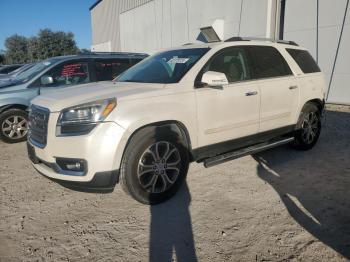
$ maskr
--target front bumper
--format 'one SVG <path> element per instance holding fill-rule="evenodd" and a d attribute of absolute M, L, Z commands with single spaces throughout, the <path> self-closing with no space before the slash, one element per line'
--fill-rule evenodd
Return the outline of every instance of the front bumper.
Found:
<path fill-rule="evenodd" d="M 119 181 L 119 170 L 109 171 L 96 173 L 91 181 L 87 182 L 80 182 L 56 179 L 49 177 L 43 173 L 39 170 L 35 164 L 34 166 L 38 172 L 51 180 L 56 182 L 68 188 L 70 188 L 76 190 L 91 192 L 99 192 L 101 191 L 106 192 L 113 191 L 113 190 L 115 186 Z"/>
<path fill-rule="evenodd" d="M 76 136 L 56 137 L 54 130 L 49 130 L 53 125 L 49 124 L 47 143 L 45 147 L 41 148 L 28 141 L 28 153 L 35 169 L 40 173 L 62 184 L 74 187 L 80 187 L 88 189 L 112 189 L 119 180 L 119 167 L 125 141 L 126 130 L 114 122 L 107 122 L 101 123 L 92 130 L 89 134 L 81 136 Z M 75 174 L 71 172 L 66 172 L 57 168 L 57 164 L 56 160 L 61 158 L 72 159 L 83 159 L 86 163 L 86 169 L 83 173 Z"/>

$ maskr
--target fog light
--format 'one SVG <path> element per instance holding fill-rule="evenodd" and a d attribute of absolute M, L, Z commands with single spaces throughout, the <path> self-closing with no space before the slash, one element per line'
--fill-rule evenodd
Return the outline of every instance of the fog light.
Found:
<path fill-rule="evenodd" d="M 66 167 L 68 170 L 81 171 L 81 168 L 82 166 L 80 162 L 75 162 L 77 163 L 70 164 L 66 164 Z"/>
<path fill-rule="evenodd" d="M 57 158 L 56 161 L 57 164 L 61 170 L 70 172 L 74 172 L 78 173 L 75 175 L 81 175 L 86 173 L 87 168 L 87 164 L 85 160 L 79 159 L 58 158 Z"/>

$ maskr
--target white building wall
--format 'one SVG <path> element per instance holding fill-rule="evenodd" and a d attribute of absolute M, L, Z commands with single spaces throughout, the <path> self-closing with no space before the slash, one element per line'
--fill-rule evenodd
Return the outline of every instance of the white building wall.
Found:
<path fill-rule="evenodd" d="M 104 1 L 99 1 L 90 9 L 91 13 L 92 39 L 92 44 L 91 49 L 94 51 L 120 51 L 120 28 L 119 15 L 127 10 L 136 8 L 152 0 L 102 0 Z"/>
<path fill-rule="evenodd" d="M 318 16 L 318 39 L 317 36 L 317 0 L 295 0 L 291 1 L 286 1 L 286 9 L 284 33 L 284 39 L 293 40 L 309 49 L 311 53 L 318 62 L 322 70 L 325 74 L 327 84 L 329 84 L 332 70 L 335 61 L 335 57 L 342 25 L 347 0 L 318 0 L 319 7 Z M 350 25 L 349 10 L 347 10 L 347 17 L 344 28 L 334 72 L 328 99 L 329 102 L 344 104 L 350 104 Z"/>
<path fill-rule="evenodd" d="M 216 19 L 220 19 L 224 20 L 224 33 L 225 39 L 236 35 L 248 36 L 265 37 L 266 32 L 267 6 L 268 0 L 219 0 L 153 0 L 143 5 L 120 14 L 120 29 L 121 51 L 144 52 L 152 53 L 162 49 L 180 45 L 191 42 L 196 42 L 200 32 L 199 28 L 211 25 Z"/>
<path fill-rule="evenodd" d="M 278 35 L 278 32 L 272 32 L 275 27 L 267 22 L 273 20 L 273 15 L 279 17 L 272 5 L 276 5 L 282 0 L 104 0 L 91 9 L 93 41 L 93 48 L 102 51 L 122 51 L 154 53 L 159 50 L 180 45 L 191 42 L 196 42 L 201 27 L 209 26 L 217 19 L 224 19 L 224 35 L 226 39 L 232 36 L 249 36 L 262 37 Z M 350 19 L 349 9 L 347 16 L 339 49 L 337 60 L 334 64 L 346 4 L 348 0 L 286 0 L 284 31 L 284 39 L 292 40 L 309 49 L 325 74 L 327 83 L 329 83 L 333 66 L 335 68 L 329 93 L 328 102 L 350 104 Z M 318 18 L 318 38 L 317 35 L 317 14 Z M 317 13 L 317 2 L 319 9 Z"/>

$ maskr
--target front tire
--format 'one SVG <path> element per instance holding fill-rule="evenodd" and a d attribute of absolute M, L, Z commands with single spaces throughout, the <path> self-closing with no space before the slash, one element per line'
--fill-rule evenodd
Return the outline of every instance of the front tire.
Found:
<path fill-rule="evenodd" d="M 157 204 L 165 201 L 174 195 L 178 191 L 186 176 L 188 171 L 189 159 L 187 150 L 178 134 L 174 133 L 170 128 L 164 127 L 146 127 L 135 134 L 131 139 L 124 153 L 120 173 L 120 181 L 123 189 L 136 200 L 144 204 Z"/>
<path fill-rule="evenodd" d="M 28 129 L 28 114 L 24 110 L 18 109 L 9 109 L 0 114 L 0 139 L 7 143 L 16 143 L 26 141 L 27 137 Z"/>
<path fill-rule="evenodd" d="M 313 103 L 307 103 L 303 108 L 300 115 L 297 125 L 297 129 L 293 146 L 297 149 L 304 150 L 308 150 L 314 147 L 317 142 L 321 132 L 321 115 L 319 110 L 317 106 Z"/>

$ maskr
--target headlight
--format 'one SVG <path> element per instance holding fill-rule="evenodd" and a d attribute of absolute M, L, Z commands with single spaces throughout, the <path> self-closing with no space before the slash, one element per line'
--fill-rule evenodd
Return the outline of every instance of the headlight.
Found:
<path fill-rule="evenodd" d="M 56 131 L 56 136 L 65 135 L 83 135 L 88 133 L 100 122 L 104 121 L 116 106 L 117 104 L 115 97 L 110 99 L 100 100 L 68 108 L 62 110 L 58 119 Z"/>

